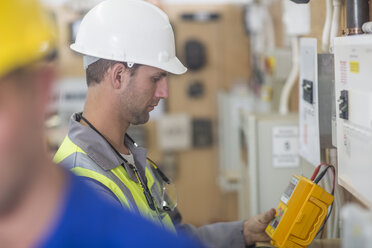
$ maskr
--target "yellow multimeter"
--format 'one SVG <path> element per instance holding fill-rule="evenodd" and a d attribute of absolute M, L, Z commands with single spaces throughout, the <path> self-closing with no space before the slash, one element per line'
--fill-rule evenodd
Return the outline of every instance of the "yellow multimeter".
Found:
<path fill-rule="evenodd" d="M 275 217 L 266 228 L 266 232 L 272 240 L 271 244 L 277 247 L 293 248 L 306 247 L 311 244 L 323 222 L 326 217 L 328 210 L 328 208 L 332 203 L 335 197 L 323 189 L 312 181 L 302 176 L 298 176 L 294 175 L 291 179 L 289 184 L 285 191 L 281 197 L 280 202 L 277 208 Z"/>

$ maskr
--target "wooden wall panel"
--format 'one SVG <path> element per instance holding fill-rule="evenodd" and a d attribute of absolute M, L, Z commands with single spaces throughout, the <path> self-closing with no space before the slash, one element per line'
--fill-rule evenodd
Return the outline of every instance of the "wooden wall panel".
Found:
<path fill-rule="evenodd" d="M 85 77 L 85 72 L 83 66 L 83 60 L 81 56 L 72 51 L 69 47 L 71 43 L 70 28 L 70 24 L 76 20 L 80 19 L 82 16 L 79 14 L 72 11 L 66 7 L 62 6 L 52 10 L 56 13 L 57 20 L 59 39 L 59 50 L 58 48 L 59 55 L 58 60 L 60 77 Z"/>
<path fill-rule="evenodd" d="M 175 30 L 178 54 L 183 61 L 184 55 L 183 47 L 187 39 L 196 38 L 205 44 L 207 51 L 207 64 L 202 70 L 194 72 L 190 71 L 182 76 L 170 76 L 170 95 L 168 103 L 169 112 L 183 112 L 195 117 L 209 118 L 213 124 L 214 143 L 212 147 L 203 149 L 192 149 L 178 154 L 178 178 L 176 182 L 179 192 L 179 206 L 184 216 L 185 221 L 196 225 L 200 225 L 217 221 L 237 220 L 237 208 L 236 193 L 222 193 L 217 183 L 218 156 L 217 149 L 217 94 L 219 90 L 228 89 L 234 80 L 244 80 L 248 82 L 250 71 L 249 42 L 243 26 L 243 9 L 239 7 L 230 5 L 167 5 L 166 10 L 169 15 Z M 204 11 L 221 14 L 220 20 L 212 22 L 185 22 L 180 17 L 180 13 L 190 13 Z M 190 99 L 186 93 L 188 86 L 193 80 L 201 80 L 205 85 L 205 96 L 200 99 Z"/>

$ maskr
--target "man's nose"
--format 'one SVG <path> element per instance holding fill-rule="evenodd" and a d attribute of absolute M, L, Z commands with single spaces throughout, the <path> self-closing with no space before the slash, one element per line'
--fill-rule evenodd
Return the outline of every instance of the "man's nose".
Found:
<path fill-rule="evenodd" d="M 169 95 L 168 80 L 165 76 L 162 80 L 157 83 L 157 88 L 155 93 L 155 97 L 162 99 L 167 99 Z"/>

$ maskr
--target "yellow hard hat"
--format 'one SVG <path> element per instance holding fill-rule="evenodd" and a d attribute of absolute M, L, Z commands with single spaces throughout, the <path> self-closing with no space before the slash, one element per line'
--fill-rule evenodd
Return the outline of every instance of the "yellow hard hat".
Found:
<path fill-rule="evenodd" d="M 52 51 L 53 51 L 55 43 L 55 31 L 51 21 L 51 16 L 45 12 L 37 0 L 4 0 L 0 2 L 0 78 L 13 70 L 38 60 L 42 58 Z"/>

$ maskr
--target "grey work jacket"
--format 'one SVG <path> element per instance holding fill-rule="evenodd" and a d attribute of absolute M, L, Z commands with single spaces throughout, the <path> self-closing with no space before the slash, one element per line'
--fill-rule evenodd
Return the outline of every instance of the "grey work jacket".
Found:
<path fill-rule="evenodd" d="M 245 247 L 245 243 L 243 233 L 243 221 L 220 223 L 207 225 L 197 228 L 189 224 L 182 224 L 182 216 L 177 208 L 169 214 L 174 224 L 178 230 L 191 234 L 191 236 L 197 239 L 203 243 L 208 247 L 223 247 L 240 248 Z M 72 141 L 82 147 L 89 157 L 96 161 L 97 167 L 102 167 L 109 168 L 120 163 L 120 161 L 116 154 L 111 150 L 105 140 L 90 128 L 83 125 L 77 121 L 77 114 L 75 114 L 71 117 L 69 127 L 68 136 Z M 132 153 L 137 167 L 140 173 L 144 173 L 144 169 L 146 165 L 147 150 L 143 148 L 134 146 L 129 140 L 124 140 L 125 143 Z M 88 184 L 110 201 L 121 206 L 120 202 L 112 192 L 108 188 L 94 180 L 87 180 Z M 133 180 L 137 180 L 128 168 L 125 168 Z M 75 165 L 70 165 L 62 164 L 62 166 L 70 169 Z"/>

